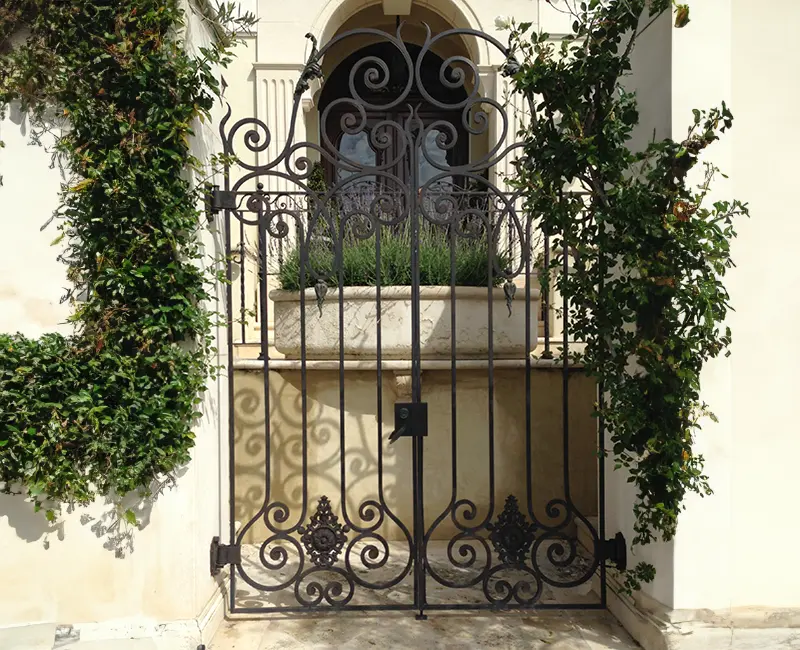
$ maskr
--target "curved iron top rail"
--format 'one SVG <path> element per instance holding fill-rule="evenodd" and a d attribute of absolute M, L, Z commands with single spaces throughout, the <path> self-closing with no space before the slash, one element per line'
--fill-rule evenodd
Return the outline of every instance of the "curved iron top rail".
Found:
<path fill-rule="evenodd" d="M 516 143 L 503 150 L 503 145 L 508 135 L 508 118 L 502 105 L 495 99 L 480 96 L 480 75 L 477 65 L 467 57 L 459 55 L 451 56 L 440 64 L 439 81 L 446 89 L 467 89 L 471 77 L 471 88 L 463 99 L 450 103 L 437 99 L 426 86 L 421 70 L 426 56 L 437 43 L 449 38 L 467 36 L 485 40 L 498 49 L 506 59 L 504 74 L 512 74 L 519 68 L 508 48 L 490 35 L 471 29 L 452 29 L 433 36 L 429 26 L 425 25 L 426 37 L 415 63 L 402 37 L 402 22 L 395 35 L 372 28 L 352 30 L 335 37 L 319 50 L 313 34 L 306 35 L 312 42 L 312 51 L 296 85 L 288 135 L 277 156 L 272 160 L 253 165 L 237 156 L 234 142 L 242 128 L 249 127 L 244 134 L 244 143 L 249 153 L 262 154 L 268 150 L 273 140 L 269 127 L 257 118 L 243 118 L 227 129 L 232 110 L 230 106 L 220 125 L 224 154 L 233 158 L 237 166 L 250 172 L 236 184 L 240 186 L 255 176 L 269 174 L 281 175 L 304 191 L 312 172 L 312 165 L 308 153 L 312 150 L 338 168 L 351 173 L 385 171 L 400 163 L 398 159 L 389 160 L 371 169 L 345 157 L 332 155 L 335 148 L 323 127 L 321 134 L 321 143 L 296 142 L 296 124 L 302 96 L 313 80 L 323 78 L 321 60 L 332 47 L 346 40 L 366 36 L 381 39 L 395 48 L 399 58 L 405 65 L 403 72 L 407 79 L 404 89 L 381 104 L 363 97 L 358 86 L 363 86 L 372 94 L 387 89 L 393 75 L 387 61 L 375 56 L 365 56 L 352 67 L 349 77 L 350 97 L 341 97 L 326 108 L 321 120 L 324 126 L 331 110 L 347 108 L 341 119 L 344 132 L 352 135 L 365 131 L 367 111 L 385 111 L 406 105 L 413 88 L 431 106 L 441 110 L 461 112 L 463 126 L 469 135 L 482 135 L 488 132 L 490 121 L 485 107 L 490 106 L 500 114 L 504 125 L 494 144 L 480 160 L 453 167 L 443 165 L 432 159 L 426 147 L 421 150 L 427 162 L 443 173 L 465 175 L 483 172 L 523 145 Z M 447 131 L 437 138 L 437 145 L 444 150 L 452 149 L 456 144 L 458 134 L 449 122 L 440 119 L 425 127 L 416 113 L 417 106 L 407 105 L 411 115 L 399 137 L 423 136 L 432 131 Z M 387 121 L 372 128 L 371 144 L 380 152 L 388 149 L 388 134 L 394 125 Z M 442 178 L 434 178 L 429 183 L 435 183 Z M 413 137 L 404 142 L 409 145 Z"/>

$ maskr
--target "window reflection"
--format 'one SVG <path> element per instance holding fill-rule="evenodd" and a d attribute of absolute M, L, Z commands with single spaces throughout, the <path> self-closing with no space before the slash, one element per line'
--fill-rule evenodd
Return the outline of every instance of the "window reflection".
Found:
<path fill-rule="evenodd" d="M 435 214 L 438 219 L 449 217 L 449 212 L 454 208 L 454 204 L 449 200 L 441 201 L 443 196 L 452 194 L 454 189 L 452 176 L 444 176 L 429 185 L 432 180 L 443 173 L 449 168 L 448 151 L 440 147 L 436 140 L 441 134 L 443 138 L 447 136 L 442 130 L 434 129 L 427 133 L 424 145 L 421 145 L 418 157 L 418 179 L 423 199 L 423 207 L 430 215 Z"/>
<path fill-rule="evenodd" d="M 419 159 L 419 179 L 420 185 L 424 185 L 436 176 L 440 174 L 449 167 L 447 156 L 447 151 L 441 148 L 437 142 L 437 136 L 448 137 L 441 130 L 433 129 L 427 133 L 426 139 L 424 145 L 421 145 L 425 153 L 420 152 Z M 434 188 L 441 189 L 452 184 L 452 177 L 448 176 L 439 180 L 434 184 Z"/>
<path fill-rule="evenodd" d="M 363 131 L 355 134 L 344 133 L 341 138 L 338 149 L 343 158 L 349 163 L 353 163 L 361 167 L 375 167 L 377 159 L 376 153 L 370 145 L 368 132 Z M 337 180 L 342 180 L 351 176 L 356 172 L 339 168 L 337 171 Z"/>
<path fill-rule="evenodd" d="M 362 178 L 345 183 L 338 194 L 337 199 L 342 209 L 346 213 L 362 211 L 368 212 L 376 194 L 376 180 L 374 176 L 360 177 Z M 362 168 L 377 167 L 377 155 L 370 145 L 370 137 L 369 132 L 363 131 L 355 134 L 344 133 L 340 140 L 338 150 L 342 157 L 346 159 L 344 163 Z M 337 182 L 345 181 L 355 175 L 363 173 L 363 169 L 353 171 L 336 167 Z"/>

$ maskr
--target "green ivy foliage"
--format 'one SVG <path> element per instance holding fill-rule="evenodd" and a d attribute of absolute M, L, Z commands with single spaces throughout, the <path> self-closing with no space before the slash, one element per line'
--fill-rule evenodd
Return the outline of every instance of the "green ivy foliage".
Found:
<path fill-rule="evenodd" d="M 711 494 L 702 459 L 692 448 L 701 417 L 712 416 L 700 398 L 700 375 L 705 362 L 725 351 L 732 333 L 722 326 L 730 305 L 722 280 L 729 266 L 734 217 L 748 214 L 746 203 L 709 200 L 709 193 L 719 170 L 707 164 L 699 186 L 692 186 L 689 173 L 701 162 L 701 154 L 732 126 L 732 115 L 726 106 L 694 113 L 693 124 L 683 140 L 655 140 L 642 152 L 631 151 L 629 140 L 639 120 L 635 95 L 623 86 L 635 44 L 659 16 L 674 7 L 676 28 L 689 24 L 689 6 L 665 0 L 596 0 L 577 2 L 569 1 L 556 5 L 573 18 L 573 34 L 556 45 L 547 34 L 531 32 L 531 24 L 513 24 L 510 43 L 517 59 L 506 68 L 517 89 L 528 97 L 533 117 L 518 138 L 526 145 L 514 181 L 524 192 L 529 213 L 541 216 L 558 249 L 566 242 L 574 254 L 574 273 L 558 275 L 559 291 L 571 297 L 571 334 L 588 345 L 578 359 L 603 388 L 605 398 L 596 411 L 604 418 L 618 469 L 626 468 L 637 493 L 634 545 L 673 537 L 687 493 Z M 640 563 L 625 578 L 628 589 L 653 578 L 653 567 Z M 556 255 L 553 269 L 563 263 Z"/>
<path fill-rule="evenodd" d="M 40 134 L 60 118 L 70 126 L 56 138 L 54 153 L 73 177 L 64 185 L 56 217 L 66 249 L 63 255 L 76 294 L 86 298 L 74 301 L 74 336 L 47 335 L 37 340 L 9 334 L 0 334 L 0 485 L 6 492 L 23 489 L 39 508 L 43 502 L 89 503 L 98 495 L 121 495 L 146 486 L 188 461 L 194 441 L 193 426 L 212 367 L 212 316 L 206 309 L 211 278 L 201 265 L 204 253 L 199 240 L 199 195 L 190 181 L 190 170 L 201 168 L 190 152 L 190 139 L 198 122 L 207 119 L 219 89 L 214 69 L 229 62 L 236 39 L 232 31 L 219 30 L 216 42 L 194 54 L 187 52 L 180 37 L 186 18 L 178 0 L 14 0 L 0 11 L 0 107 L 19 100 Z M 235 19 L 232 6 L 224 5 L 213 18 L 216 25 L 252 24 L 252 16 Z M 25 28 L 29 36 L 12 48 L 9 37 Z"/>

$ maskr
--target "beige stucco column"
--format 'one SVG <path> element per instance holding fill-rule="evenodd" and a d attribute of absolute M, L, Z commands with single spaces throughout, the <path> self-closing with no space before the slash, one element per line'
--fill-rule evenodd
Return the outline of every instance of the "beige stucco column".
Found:
<path fill-rule="evenodd" d="M 254 65 L 256 81 L 256 105 L 258 118 L 266 124 L 270 131 L 272 140 L 268 148 L 258 156 L 258 165 L 266 165 L 278 157 L 286 143 L 292 128 L 292 117 L 296 85 L 304 67 L 303 62 L 287 64 L 258 63 Z M 289 181 L 272 177 L 263 179 L 267 191 L 298 191 L 297 187 Z M 306 129 L 305 116 L 301 106 L 294 124 L 294 143 L 304 142 L 306 138 Z M 275 170 L 285 172 L 286 166 L 282 164 Z"/>
<path fill-rule="evenodd" d="M 311 92 L 307 92 L 298 105 L 297 113 L 293 120 L 297 84 L 305 64 L 300 61 L 296 63 L 264 63 L 258 62 L 254 64 L 256 117 L 268 127 L 271 141 L 264 151 L 257 153 L 256 157 L 258 166 L 265 166 L 276 160 L 282 154 L 291 134 L 292 144 L 302 144 L 308 140 L 307 117 L 313 119 L 314 112 L 308 113 L 311 106 Z M 283 161 L 272 170 L 278 175 L 266 175 L 258 179 L 264 186 L 264 190 L 271 195 L 271 199 L 291 210 L 303 210 L 305 205 L 304 188 L 288 178 L 281 177 L 280 174 L 287 175 L 287 162 Z M 269 238 L 270 245 L 266 252 L 268 273 L 268 292 L 278 287 L 275 274 L 281 246 L 285 254 L 291 248 L 294 237 L 294 225 L 288 216 L 283 216 L 290 228 L 290 235 L 280 241 Z M 251 257 L 244 270 L 248 275 L 247 286 L 257 287 L 258 260 Z M 256 343 L 260 340 L 261 322 L 257 314 L 248 333 L 248 341 Z M 257 250 L 258 235 L 255 226 L 247 226 L 246 239 L 250 248 Z M 290 167 L 295 174 L 299 171 L 291 162 L 311 153 L 302 147 L 297 153 L 291 156 Z M 267 321 L 269 340 L 273 340 L 273 320 L 271 304 L 268 308 Z M 254 293 L 246 297 L 254 303 L 245 307 L 255 309 L 258 305 L 258 296 Z M 283 197 L 276 196 L 285 193 Z"/>

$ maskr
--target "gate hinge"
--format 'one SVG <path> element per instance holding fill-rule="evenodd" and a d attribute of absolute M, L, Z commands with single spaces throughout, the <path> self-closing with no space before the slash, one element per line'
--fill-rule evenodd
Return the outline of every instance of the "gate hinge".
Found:
<path fill-rule="evenodd" d="M 237 545 L 228 545 L 220 544 L 220 537 L 213 537 L 210 547 L 210 560 L 211 576 L 217 576 L 223 568 L 227 566 L 241 563 L 241 547 Z"/>
<path fill-rule="evenodd" d="M 218 185 L 208 186 L 207 193 L 207 209 L 211 215 L 217 214 L 220 210 L 229 209 L 236 209 L 236 195 L 234 192 L 221 190 Z"/>
<path fill-rule="evenodd" d="M 627 571 L 627 544 L 623 534 L 620 532 L 612 539 L 601 542 L 601 550 L 600 548 L 601 561 L 613 563 L 619 571 Z"/>

